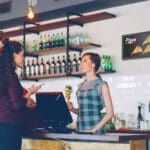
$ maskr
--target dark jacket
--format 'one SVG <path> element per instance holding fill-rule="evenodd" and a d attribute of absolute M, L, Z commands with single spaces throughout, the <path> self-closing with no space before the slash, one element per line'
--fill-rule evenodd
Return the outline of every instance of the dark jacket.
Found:
<path fill-rule="evenodd" d="M 0 123 L 7 123 L 20 124 L 22 121 L 23 115 L 22 117 L 23 112 L 26 107 L 26 100 L 27 99 L 23 98 L 23 94 L 24 90 L 20 83 L 16 74 L 15 71 L 12 71 L 11 75 L 6 75 L 6 80 L 7 82 L 4 89 L 4 92 L 0 94 Z"/>

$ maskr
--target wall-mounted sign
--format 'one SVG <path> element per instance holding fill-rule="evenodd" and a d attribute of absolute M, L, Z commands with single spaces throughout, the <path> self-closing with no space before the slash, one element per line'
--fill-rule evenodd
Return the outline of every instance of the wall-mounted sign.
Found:
<path fill-rule="evenodd" d="M 150 31 L 145 32 L 137 33 L 133 34 L 123 35 L 122 38 L 122 59 L 131 59 L 135 58 L 150 57 Z"/>

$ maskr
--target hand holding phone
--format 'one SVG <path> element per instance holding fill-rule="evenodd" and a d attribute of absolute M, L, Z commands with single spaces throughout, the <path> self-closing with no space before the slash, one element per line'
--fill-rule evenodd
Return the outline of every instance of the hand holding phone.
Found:
<path fill-rule="evenodd" d="M 40 83 L 42 84 L 38 85 L 40 88 L 44 85 L 46 84 L 44 83 Z"/>
<path fill-rule="evenodd" d="M 27 90 L 29 94 L 30 92 L 30 95 L 34 94 L 46 83 L 41 83 L 41 84 L 37 86 L 33 85 L 29 88 Z"/>

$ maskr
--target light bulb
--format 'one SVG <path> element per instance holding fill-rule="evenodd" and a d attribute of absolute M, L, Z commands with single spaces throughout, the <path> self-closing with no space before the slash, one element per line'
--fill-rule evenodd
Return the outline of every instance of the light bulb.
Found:
<path fill-rule="evenodd" d="M 35 15 L 33 9 L 32 5 L 31 7 L 30 5 L 28 8 L 28 14 L 27 15 L 29 19 L 34 19 Z"/>

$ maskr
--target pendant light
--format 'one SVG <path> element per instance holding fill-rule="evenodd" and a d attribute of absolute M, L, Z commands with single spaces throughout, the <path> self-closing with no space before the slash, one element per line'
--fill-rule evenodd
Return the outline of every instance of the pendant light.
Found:
<path fill-rule="evenodd" d="M 33 20 L 35 17 L 35 13 L 33 7 L 37 4 L 37 0 L 28 0 L 28 11 L 27 15 L 28 19 Z"/>

